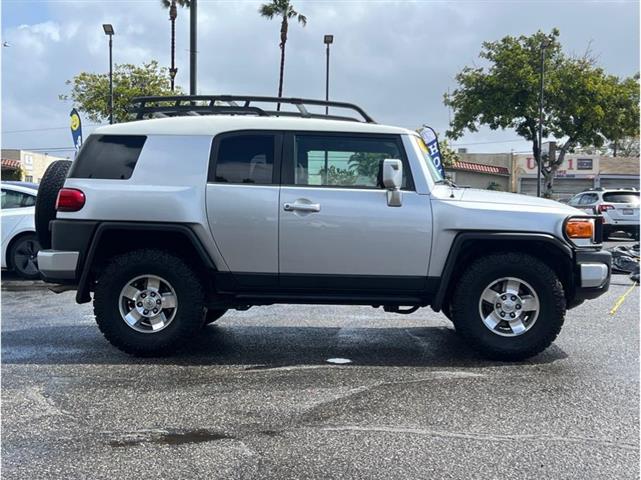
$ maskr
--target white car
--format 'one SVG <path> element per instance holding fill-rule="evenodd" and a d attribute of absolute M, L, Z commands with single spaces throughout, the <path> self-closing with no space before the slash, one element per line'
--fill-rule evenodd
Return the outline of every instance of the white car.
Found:
<path fill-rule="evenodd" d="M 26 279 L 39 279 L 39 272 L 37 266 L 37 256 L 40 246 L 36 236 L 34 220 L 36 198 L 38 185 L 22 182 L 2 182 L 1 187 L 1 267 L 13 270 L 19 276 Z"/>
<path fill-rule="evenodd" d="M 606 241 L 610 235 L 617 231 L 622 231 L 627 233 L 637 240 L 639 239 L 639 191 L 627 189 L 597 189 L 579 193 L 569 201 L 569 205 L 592 214 L 598 214 L 603 216 L 603 237 Z"/>

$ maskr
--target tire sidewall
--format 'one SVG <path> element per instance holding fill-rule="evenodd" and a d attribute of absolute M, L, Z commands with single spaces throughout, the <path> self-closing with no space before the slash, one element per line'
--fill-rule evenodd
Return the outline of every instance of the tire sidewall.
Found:
<path fill-rule="evenodd" d="M 560 305 L 555 290 L 559 288 L 558 280 L 553 281 L 539 268 L 532 268 L 532 264 L 524 265 L 516 263 L 493 262 L 486 265 L 482 272 L 476 271 L 474 277 L 465 285 L 469 290 L 459 297 L 459 305 L 455 306 L 454 322 L 457 328 L 469 339 L 484 351 L 499 352 L 509 357 L 514 356 L 520 356 L 520 353 L 536 349 L 541 344 L 546 342 L 548 338 L 556 336 L 563 320 L 564 310 L 564 305 Z M 482 292 L 495 281 L 505 277 L 515 277 L 528 283 L 538 296 L 539 304 L 539 313 L 535 322 L 528 331 L 520 335 L 512 337 L 502 336 L 494 333 L 487 328 L 483 322 L 479 310 L 479 303 Z"/>

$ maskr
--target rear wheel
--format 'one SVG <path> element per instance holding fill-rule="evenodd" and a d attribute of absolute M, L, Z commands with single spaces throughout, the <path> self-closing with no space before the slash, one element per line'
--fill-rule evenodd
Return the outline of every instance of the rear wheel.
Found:
<path fill-rule="evenodd" d="M 94 310 L 98 326 L 109 342 L 126 353 L 137 355 L 168 355 L 184 344 L 201 328 L 204 303 L 200 280 L 194 272 L 182 259 L 160 250 L 144 249 L 114 257 L 98 280 L 94 297 Z"/>
<path fill-rule="evenodd" d="M 452 300 L 452 316 L 457 332 L 474 348 L 487 357 L 500 360 L 520 360 L 536 355 L 548 347 L 557 336 L 564 322 L 565 302 L 563 287 L 553 271 L 541 261 L 529 255 L 518 253 L 491 254 L 475 262 L 463 273 Z"/>
<path fill-rule="evenodd" d="M 19 277 L 31 280 L 39 279 L 40 275 L 37 265 L 37 256 L 40 246 L 35 234 L 31 233 L 20 236 L 11 246 L 9 254 L 9 265 Z"/>
<path fill-rule="evenodd" d="M 63 187 L 67 174 L 72 162 L 65 160 L 59 160 L 51 163 L 47 168 L 39 185 L 35 208 L 35 224 L 37 236 L 41 248 L 46 249 L 51 249 L 51 233 L 49 229 L 49 225 L 50 221 L 56 218 L 56 211 L 55 206 L 59 190 Z"/>

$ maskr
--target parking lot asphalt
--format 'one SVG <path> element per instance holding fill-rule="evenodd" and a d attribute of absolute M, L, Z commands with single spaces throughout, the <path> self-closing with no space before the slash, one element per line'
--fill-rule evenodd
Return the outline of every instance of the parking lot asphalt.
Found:
<path fill-rule="evenodd" d="M 37 283 L 14 281 L 4 276 L 2 298 L 2 479 L 185 479 L 196 478 L 219 479 L 408 479 L 639 478 L 639 290 L 635 287 L 614 315 L 608 314 L 616 301 L 633 286 L 627 276 L 616 275 L 607 294 L 570 311 L 558 340 L 541 355 L 521 363 L 492 362 L 479 358 L 462 343 L 445 317 L 426 308 L 404 317 L 368 307 L 292 306 L 255 307 L 245 312 L 231 312 L 205 330 L 184 353 L 165 359 L 134 359 L 114 349 L 102 337 L 94 323 L 91 304 L 75 305 L 73 291 L 56 295 Z M 330 358 L 350 359 L 351 363 L 339 365 L 327 363 Z"/>

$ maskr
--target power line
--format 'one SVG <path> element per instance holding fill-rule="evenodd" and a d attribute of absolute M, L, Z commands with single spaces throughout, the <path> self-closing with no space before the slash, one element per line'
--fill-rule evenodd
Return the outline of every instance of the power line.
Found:
<path fill-rule="evenodd" d="M 20 130 L 2 131 L 1 134 L 20 133 L 30 132 L 43 131 L 57 130 L 66 129 L 70 129 L 70 126 L 66 125 L 68 126 L 60 127 L 48 127 L 44 128 L 26 129 Z M 93 127 L 94 126 L 101 126 L 104 124 L 86 124 L 85 126 Z"/>

